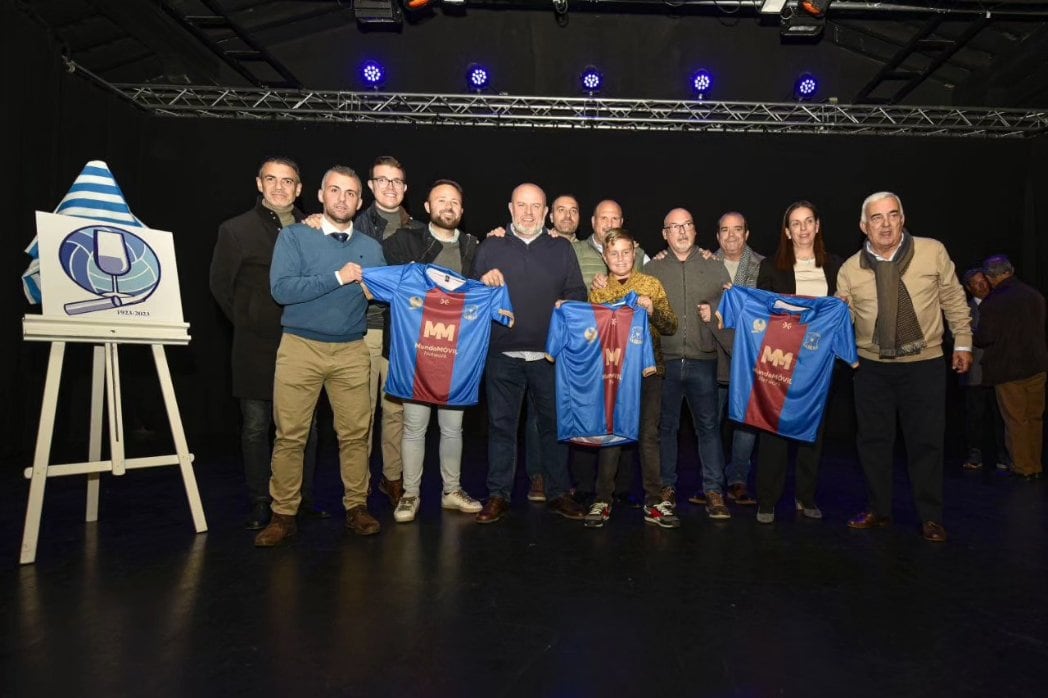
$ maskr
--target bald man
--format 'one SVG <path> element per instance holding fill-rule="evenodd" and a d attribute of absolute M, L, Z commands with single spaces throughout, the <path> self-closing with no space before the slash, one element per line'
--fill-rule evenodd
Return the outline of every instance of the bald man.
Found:
<path fill-rule="evenodd" d="M 585 510 L 570 497 L 566 447 L 557 440 L 555 371 L 552 364 L 544 359 L 550 320 L 555 303 L 560 300 L 586 301 L 587 295 L 577 259 L 569 241 L 549 235 L 543 226 L 548 210 L 543 189 L 527 182 L 514 189 L 509 206 L 511 221 L 504 236 L 488 236 L 479 247 L 473 272 L 474 277 L 489 285 L 507 285 L 516 318 L 512 327 L 493 326 L 485 372 L 489 425 L 489 499 L 477 517 L 478 523 L 495 523 L 507 513 L 515 474 L 518 425 L 525 393 L 530 392 L 537 415 L 542 453 L 542 472 L 548 506 L 551 511 L 566 518 L 582 520 Z"/>

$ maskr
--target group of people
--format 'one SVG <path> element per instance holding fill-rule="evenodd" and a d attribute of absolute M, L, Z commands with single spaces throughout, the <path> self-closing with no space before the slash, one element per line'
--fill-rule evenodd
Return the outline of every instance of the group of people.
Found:
<path fill-rule="evenodd" d="M 324 213 L 306 219 L 294 205 L 303 188 L 298 166 L 286 157 L 263 161 L 256 182 L 260 197 L 255 208 L 221 225 L 211 269 L 211 289 L 233 326 L 233 390 L 242 407 L 242 448 L 257 546 L 276 546 L 297 532 L 296 514 L 326 515 L 311 499 L 316 435 L 315 408 L 322 388 L 328 395 L 337 432 L 347 528 L 362 536 L 379 532 L 381 523 L 368 511 L 370 443 L 376 408 L 381 405 L 382 476 L 377 489 L 389 497 L 397 523 L 414 521 L 421 503 L 420 486 L 431 404 L 389 396 L 389 312 L 367 292 L 367 268 L 413 263 L 432 264 L 493 288 L 505 287 L 512 305 L 512 322 L 493 323 L 484 368 L 488 426 L 487 496 L 483 504 L 461 487 L 462 408 L 437 405 L 442 508 L 474 514 L 477 523 L 493 524 L 508 514 L 517 463 L 519 422 L 524 411 L 528 500 L 545 502 L 551 512 L 594 528 L 605 525 L 615 508 L 629 503 L 634 451 L 641 464 L 644 521 L 665 528 L 677 528 L 677 450 L 682 401 L 689 407 L 697 438 L 702 488 L 688 498 L 716 521 L 732 517 L 728 505 L 755 506 L 758 522 L 772 524 L 784 489 L 791 439 L 733 421 L 728 458 L 721 442 L 735 334 L 716 316 L 723 292 L 733 285 L 807 297 L 835 296 L 850 305 L 858 358 L 854 379 L 858 453 L 869 491 L 869 507 L 847 523 L 857 529 L 886 526 L 892 511 L 892 466 L 897 423 L 901 425 L 923 537 L 944 542 L 942 489 L 946 377 L 943 365 L 943 338 L 947 325 L 954 343 L 950 364 L 960 374 L 982 369 L 968 377 L 969 404 L 983 407 L 983 423 L 1000 413 L 1015 474 L 1033 477 L 1041 472 L 1040 436 L 1045 384 L 1044 297 L 1016 279 L 1008 259 L 996 256 L 964 278 L 974 300 L 971 308 L 943 244 L 908 233 L 902 203 L 892 192 L 874 193 L 861 204 L 860 227 L 867 238 L 859 251 L 844 260 L 826 251 L 818 209 L 808 201 L 793 202 L 784 213 L 778 249 L 766 258 L 749 248 L 747 219 L 736 211 L 720 216 L 713 252 L 697 246 L 695 217 L 683 207 L 668 211 L 661 227 L 667 249 L 650 259 L 626 229 L 621 206 L 608 199 L 594 206 L 591 236 L 580 240 L 581 205 L 573 195 L 558 195 L 549 206 L 543 189 L 529 182 L 515 187 L 509 201 L 510 222 L 479 240 L 461 230 L 463 188 L 449 179 L 434 183 L 424 203 L 428 221 L 414 220 L 405 210 L 406 170 L 394 157 L 376 159 L 365 181 L 375 201 L 362 212 L 364 181 L 350 168 L 335 165 L 324 174 L 318 194 Z M 648 319 L 657 370 L 642 379 L 637 447 L 569 445 L 557 439 L 557 380 L 545 350 L 552 313 L 563 302 L 615 303 L 632 294 Z M 797 441 L 795 510 L 803 517 L 822 518 L 816 499 L 822 428 L 812 442 Z M 755 499 L 747 485 L 754 447 L 758 450 Z M 981 467 L 981 447 L 972 446 L 966 468 Z M 276 432 L 269 448 L 270 418 Z"/>

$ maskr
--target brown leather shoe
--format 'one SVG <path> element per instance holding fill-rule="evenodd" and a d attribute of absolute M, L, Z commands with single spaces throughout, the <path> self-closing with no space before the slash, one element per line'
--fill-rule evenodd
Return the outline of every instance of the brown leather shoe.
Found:
<path fill-rule="evenodd" d="M 498 496 L 492 496 L 484 505 L 480 512 L 475 517 L 476 522 L 482 524 L 494 523 L 501 519 L 509 510 L 509 503 L 505 498 Z"/>
<path fill-rule="evenodd" d="M 946 532 L 943 526 L 939 523 L 932 521 L 925 521 L 922 525 L 922 534 L 925 539 L 932 542 L 945 542 L 947 538 Z"/>
<path fill-rule="evenodd" d="M 403 478 L 399 478 L 395 480 L 389 480 L 384 475 L 378 487 L 380 492 L 387 495 L 393 507 L 396 507 L 404 493 L 403 482 Z"/>
<path fill-rule="evenodd" d="M 872 512 L 863 512 L 851 518 L 848 522 L 848 527 L 856 529 L 867 529 L 879 527 L 884 527 L 890 524 L 890 518 L 886 517 L 880 516 Z"/>
<path fill-rule="evenodd" d="M 358 535 L 364 536 L 378 533 L 381 528 L 380 523 L 368 511 L 366 505 L 359 505 L 352 508 L 346 513 L 345 526 Z"/>
<path fill-rule="evenodd" d="M 586 509 L 578 503 L 568 494 L 564 494 L 548 502 L 547 507 L 551 512 L 572 520 L 583 520 L 586 514 Z"/>
<path fill-rule="evenodd" d="M 255 538 L 254 543 L 255 547 L 273 547 L 283 543 L 297 533 L 297 526 L 295 516 L 273 513 L 269 523 Z"/>
<path fill-rule="evenodd" d="M 749 493 L 745 484 L 741 483 L 736 483 L 728 486 L 727 498 L 738 505 L 756 505 L 756 501 Z"/>

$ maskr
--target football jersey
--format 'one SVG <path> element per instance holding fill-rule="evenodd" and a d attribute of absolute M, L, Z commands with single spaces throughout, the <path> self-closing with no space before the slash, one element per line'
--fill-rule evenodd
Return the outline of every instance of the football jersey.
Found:
<path fill-rule="evenodd" d="M 553 312 L 547 343 L 547 355 L 556 362 L 558 440 L 598 446 L 624 444 L 636 441 L 639 431 L 642 377 L 656 372 L 656 365 L 646 310 L 636 305 L 637 295 L 631 292 L 621 302 L 605 305 L 580 302 L 565 302 Z"/>
<path fill-rule="evenodd" d="M 777 294 L 762 290 L 733 286 L 723 295 L 718 312 L 725 326 L 735 330 L 729 392 L 729 415 L 731 419 L 799 440 L 814 441 L 821 423 L 832 377 L 834 357 L 840 358 L 853 366 L 857 365 L 858 359 L 850 311 L 846 303 L 834 297 L 807 297 Z"/>
<path fill-rule="evenodd" d="M 410 264 L 363 269 L 363 282 L 369 294 L 376 300 L 389 303 L 391 315 L 389 370 L 386 385 L 387 394 L 403 399 L 445 406 L 466 406 L 476 404 L 493 322 L 512 326 L 513 312 L 507 287 L 490 287 L 437 265 Z"/>

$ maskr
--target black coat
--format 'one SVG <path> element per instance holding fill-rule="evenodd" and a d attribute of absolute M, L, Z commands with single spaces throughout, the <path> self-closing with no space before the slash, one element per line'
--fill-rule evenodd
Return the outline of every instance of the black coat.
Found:
<path fill-rule="evenodd" d="M 384 255 L 388 264 L 393 265 L 413 263 L 430 264 L 436 259 L 442 248 L 441 243 L 429 232 L 428 227 L 411 226 L 398 229 L 394 234 L 382 242 Z M 477 239 L 469 234 L 460 232 L 459 247 L 462 267 L 461 274 L 467 278 L 471 276 L 478 243 Z"/>
<path fill-rule="evenodd" d="M 275 243 L 281 227 L 277 214 L 263 206 L 260 199 L 254 208 L 221 224 L 211 264 L 209 281 L 211 291 L 223 312 L 233 325 L 232 368 L 233 396 L 240 398 L 272 400 L 276 355 L 282 332 L 281 318 L 282 307 L 273 300 L 270 290 L 270 268 Z M 297 222 L 303 219 L 302 212 L 295 208 L 293 214 Z"/>
<path fill-rule="evenodd" d="M 796 294 L 796 279 L 793 270 L 782 271 L 777 268 L 772 257 L 768 257 L 760 262 L 756 288 L 782 294 Z M 836 295 L 837 285 L 837 277 L 841 264 L 840 258 L 829 253 L 822 268 L 826 278 L 828 290 L 826 295 L 831 296 Z"/>
<path fill-rule="evenodd" d="M 1029 378 L 1046 370 L 1048 359 L 1045 336 L 1046 304 L 1044 296 L 1037 290 L 1011 276 L 998 284 L 979 306 L 979 321 L 974 334 L 974 344 L 984 349 L 982 364 L 984 385 L 993 385 Z"/>

